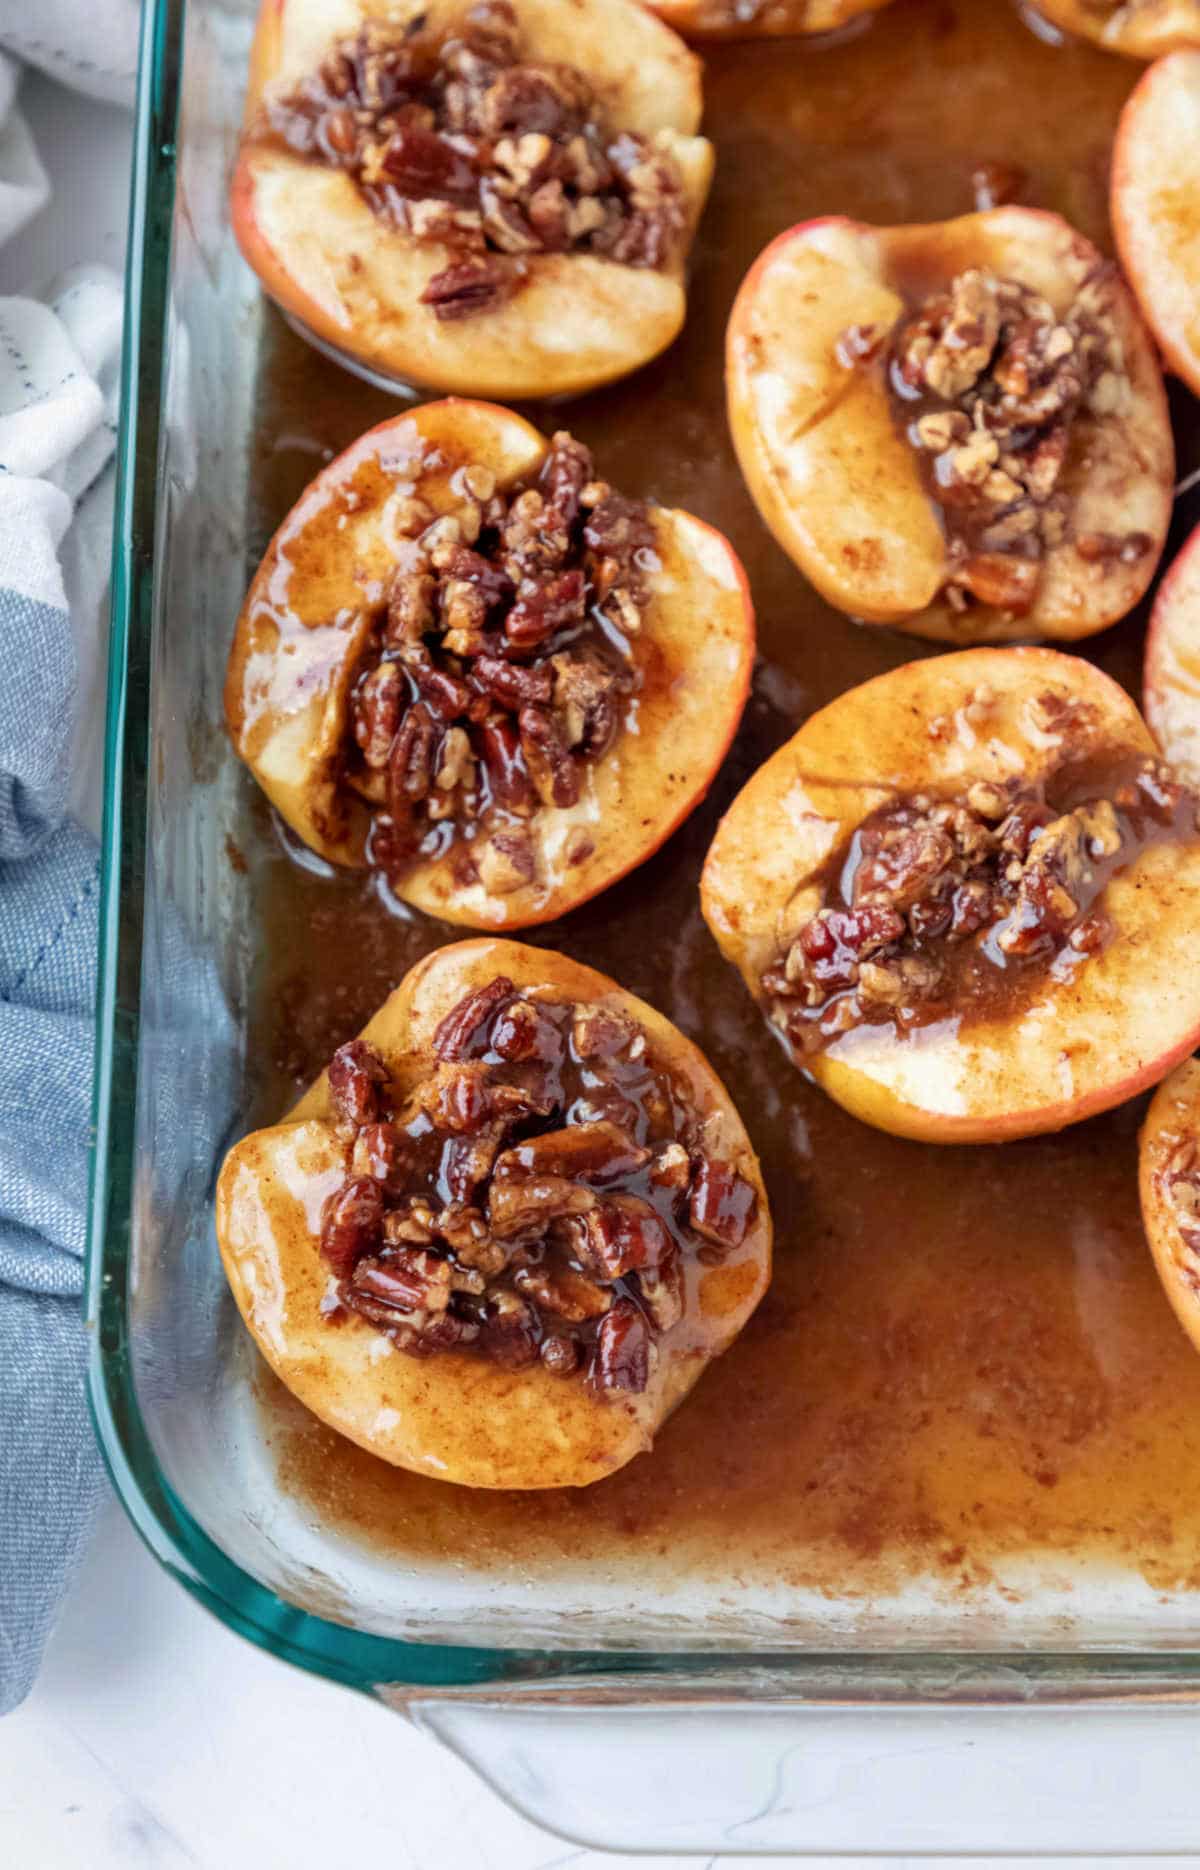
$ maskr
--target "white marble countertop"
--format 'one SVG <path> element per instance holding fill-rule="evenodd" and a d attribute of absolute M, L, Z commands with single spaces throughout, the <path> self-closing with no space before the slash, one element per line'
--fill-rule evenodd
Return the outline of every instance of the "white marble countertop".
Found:
<path fill-rule="evenodd" d="M 382 1707 L 289 1668 L 238 1638 L 194 1602 L 143 1550 L 115 1503 L 110 1503 L 28 1702 L 0 1725 L 0 1865 L 12 1870 L 168 1870 L 185 1864 L 207 1870 L 313 1870 L 380 1858 L 411 1870 L 547 1870 L 568 1864 L 587 1870 L 645 1859 L 609 1856 L 564 1844 L 515 1813 L 450 1753 Z M 129 119 L 105 107 L 63 97 L 36 77 L 25 85 L 24 103 L 55 186 L 55 203 L 0 254 L 0 292 L 34 288 L 73 260 L 100 259 L 119 266 L 123 251 Z M 1196 1852 L 1182 1861 L 1200 1863 L 1200 1783 L 1197 1772 L 1196 1723 L 1142 1729 L 1131 1750 L 1125 1784 L 1126 1836 L 1138 1838 L 1138 1801 L 1146 1800 L 1146 1839 L 1164 1784 L 1195 1803 Z M 948 1772 L 941 1796 L 949 1833 L 957 1811 L 969 1824 L 970 1782 Z M 664 1780 L 664 1796 L 688 1797 L 686 1776 Z M 704 1858 L 658 1857 L 663 1867 L 704 1864 Z M 723 1856 L 708 1863 L 749 1866 L 765 1859 Z M 1103 1861 L 1130 1867 L 1163 1859 L 1126 1857 Z M 841 1870 L 867 1860 L 842 1856 Z"/>

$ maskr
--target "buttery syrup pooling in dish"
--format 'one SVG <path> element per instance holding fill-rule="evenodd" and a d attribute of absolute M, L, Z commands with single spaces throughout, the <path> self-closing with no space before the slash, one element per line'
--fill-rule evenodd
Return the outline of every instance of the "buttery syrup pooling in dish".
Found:
<path fill-rule="evenodd" d="M 743 273 L 770 237 L 805 217 L 839 212 L 870 222 L 927 222 L 971 210 L 997 165 L 1021 164 L 1020 199 L 1061 213 L 1109 252 L 1105 199 L 1111 131 L 1140 67 L 1082 46 L 1046 46 L 1005 5 L 898 0 L 859 36 L 821 50 L 790 41 L 716 48 L 706 63 L 706 125 L 719 144 L 714 194 L 700 231 L 688 324 L 668 356 L 622 385 L 540 414 L 542 429 L 567 428 L 595 451 L 621 492 L 688 508 L 728 533 L 747 566 L 758 614 L 761 665 L 743 727 L 708 800 L 654 859 L 593 903 L 530 938 L 598 966 L 656 1005 L 701 1046 L 735 1098 L 762 1161 L 777 1230 L 774 1282 L 750 1324 L 659 1434 L 653 1453 L 586 1490 L 488 1496 L 394 1470 L 341 1440 L 264 1376 L 262 1407 L 285 1482 L 323 1515 L 379 1543 L 399 1559 L 448 1558 L 519 1572 L 662 1555 L 671 1567 L 862 1597 L 931 1570 L 967 1593 L 1015 1558 L 1055 1553 L 1059 1575 L 1085 1556 L 1141 1572 L 1155 1589 L 1200 1588 L 1200 1361 L 1174 1319 L 1154 1273 L 1138 1210 L 1136 1137 L 1143 1101 L 1059 1135 L 988 1149 L 919 1147 L 860 1125 L 799 1076 L 701 923 L 696 882 L 717 820 L 744 781 L 810 712 L 855 684 L 924 652 L 912 639 L 856 626 L 821 603 L 767 535 L 741 484 L 727 435 L 720 365 L 726 317 Z M 389 918 L 363 879 L 314 877 L 280 853 L 265 806 L 255 799 L 264 968 L 248 1055 L 261 1061 L 250 1116 L 272 1122 L 417 958 L 452 935 L 421 917 Z M 273 346 L 260 388 L 259 510 L 249 564 L 321 460 L 397 406 L 311 353 L 272 313 Z M 1142 613 L 1084 650 L 1137 692 Z M 1181 478 L 1200 458 L 1195 410 L 1176 402 Z"/>

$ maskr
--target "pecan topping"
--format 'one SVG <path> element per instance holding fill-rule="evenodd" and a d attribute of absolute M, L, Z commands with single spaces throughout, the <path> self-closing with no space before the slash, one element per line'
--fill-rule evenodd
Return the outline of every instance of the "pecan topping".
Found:
<path fill-rule="evenodd" d="M 454 843 L 462 877 L 500 897 L 538 884 L 541 846 L 529 823 L 540 807 L 567 808 L 582 797 L 588 763 L 602 759 L 616 741 L 641 674 L 637 657 L 618 646 L 638 638 L 649 575 L 656 566 L 653 525 L 643 504 L 620 497 L 595 478 L 588 449 L 560 431 L 532 481 L 500 493 L 490 470 L 465 462 L 451 478 L 463 504 L 436 517 L 425 502 L 400 490 L 388 504 L 398 557 L 354 686 L 343 756 L 343 777 L 376 811 L 368 846 L 369 861 L 397 881 L 424 856 L 441 855 Z M 586 837 L 577 826 L 566 861 L 578 861 Z"/>
<path fill-rule="evenodd" d="M 896 421 L 917 453 L 926 490 L 942 512 L 948 547 L 947 597 L 961 611 L 976 602 L 1021 616 L 1035 603 L 1044 556 L 1070 536 L 1072 508 L 1061 481 L 1074 426 L 1081 415 L 1119 413 L 1130 392 L 1112 306 L 1113 272 L 1105 265 L 1084 280 L 1072 305 L 1061 315 L 1031 289 L 981 268 L 964 271 L 896 328 L 889 351 L 888 376 Z M 992 165 L 975 184 L 999 195 L 1020 187 L 1020 172 L 1002 173 Z M 1134 534 L 1114 541 L 1109 556 L 1129 561 L 1150 549 L 1150 540 Z M 847 368 L 860 362 L 848 333 L 838 352 Z M 1078 549 L 1087 556 L 1089 535 L 1080 535 Z"/>
<path fill-rule="evenodd" d="M 465 994 L 435 1029 L 433 1069 L 398 1103 L 386 1062 L 359 1040 L 342 1047 L 330 1067 L 342 1118 L 352 1129 L 347 1177 L 326 1203 L 318 1248 L 336 1283 L 320 1308 L 326 1317 L 358 1316 L 408 1355 L 424 1357 L 455 1349 L 517 1370 L 539 1362 L 554 1375 L 583 1377 L 595 1394 L 638 1393 L 649 1381 L 658 1343 L 684 1319 L 688 1304 L 688 1266 L 742 1247 L 755 1212 L 756 1192 L 732 1163 L 707 1155 L 686 1093 L 657 1062 L 637 1021 L 609 1007 L 565 1004 L 520 991 L 499 975 Z"/>
<path fill-rule="evenodd" d="M 365 22 L 356 35 L 339 40 L 317 71 L 292 92 L 269 99 L 261 130 L 300 154 L 346 172 L 384 223 L 451 251 L 453 258 L 431 280 L 421 299 L 441 321 L 483 316 L 520 288 L 529 255 L 589 251 L 633 267 L 660 268 L 669 263 L 684 236 L 687 217 L 679 171 L 655 139 L 611 129 L 588 77 L 574 67 L 529 59 L 522 55 L 517 13 L 507 0 L 487 0 L 470 11 L 455 35 L 440 42 L 417 20 L 401 31 L 380 20 Z"/>
<path fill-rule="evenodd" d="M 984 1016 L 1034 988 L 1053 962 L 1058 973 L 1100 951 L 1112 935 L 1101 901 L 1106 884 L 1150 843 L 1196 835 L 1198 801 L 1155 758 L 1130 758 L 1114 764 L 1091 756 L 1066 763 L 1037 788 L 1017 779 L 972 784 L 963 798 L 936 799 L 925 794 L 898 800 L 869 816 L 820 873 L 821 900 L 762 976 L 772 1018 L 799 1049 L 819 1049 L 851 1026 L 889 1021 L 902 1031 L 954 1013 L 958 1018 Z M 1038 723 L 1064 725 L 1056 695 L 1041 697 Z M 1077 711 L 1068 723 L 1081 748 L 1088 746 L 1089 720 Z M 690 1216 L 697 1231 L 706 1232 L 704 1196 Z"/>

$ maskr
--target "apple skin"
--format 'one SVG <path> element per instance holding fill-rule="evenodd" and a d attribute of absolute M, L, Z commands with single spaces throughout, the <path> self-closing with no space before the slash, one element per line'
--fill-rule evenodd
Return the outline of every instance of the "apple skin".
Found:
<path fill-rule="evenodd" d="M 1031 10 L 1063 31 L 1088 40 L 1112 52 L 1137 60 L 1152 60 L 1181 47 L 1200 45 L 1200 7 L 1195 0 L 1140 0 L 1133 6 L 1116 6 L 1107 24 L 1096 10 L 1077 0 L 1036 0 Z"/>
<path fill-rule="evenodd" d="M 1025 724 L 1025 709 L 1044 692 L 1091 704 L 1099 744 L 1119 755 L 1153 754 L 1153 739 L 1125 693 L 1090 664 L 1049 648 L 968 650 L 903 666 L 850 691 L 813 716 L 749 781 L 717 828 L 700 885 L 703 913 L 714 938 L 761 1004 L 761 972 L 816 904 L 803 896 L 805 882 L 863 818 L 895 794 L 925 790 L 960 795 L 972 782 L 1018 769 L 1031 779 L 1054 764 L 1059 740 Z M 962 1029 L 952 1017 L 903 1040 L 890 1025 L 856 1028 L 828 1049 L 796 1060 L 838 1102 L 868 1123 L 901 1136 L 937 1143 L 996 1142 L 1056 1130 L 1118 1104 L 1163 1078 L 1200 1041 L 1200 975 L 1195 937 L 1200 924 L 1200 841 L 1152 846 L 1109 882 L 1102 901 L 1117 932 L 1105 950 L 1089 958 L 1071 982 L 1045 981 L 1011 1018 L 979 1019 Z M 946 743 L 929 739 L 923 725 L 937 717 L 953 722 L 980 685 L 997 697 L 985 732 L 958 728 Z"/>
<path fill-rule="evenodd" d="M 1175 51 L 1149 68 L 1130 95 L 1120 118 L 1113 149 L 1110 207 L 1114 232 L 1122 264 L 1161 351 L 1166 368 L 1200 396 L 1200 166 L 1195 155 L 1200 146 L 1200 49 Z M 1200 6 L 1198 2 L 1195 42 L 1200 47 Z"/>
<path fill-rule="evenodd" d="M 890 329 L 907 307 L 889 279 L 894 269 L 927 279 L 926 291 L 970 266 L 982 266 L 1025 283 L 1063 310 L 1099 253 L 1056 214 L 1022 207 L 1003 207 L 941 223 L 877 229 L 837 216 L 801 223 L 777 237 L 755 261 L 738 291 L 726 334 L 727 409 L 735 450 L 750 493 L 774 537 L 828 602 L 864 622 L 955 645 L 1040 638 L 1069 641 L 1103 630 L 1128 612 L 1145 592 L 1164 544 L 1171 513 L 1174 449 L 1161 369 L 1131 295 L 1119 287 L 1114 308 L 1132 384 L 1131 407 L 1117 418 L 1077 415 L 1062 480 L 1081 531 L 1146 532 L 1153 545 L 1132 565 L 1087 562 L 1069 540 L 1047 552 L 1032 609 L 1018 616 L 982 605 L 957 613 L 940 594 L 946 566 L 943 526 L 921 483 L 916 455 L 894 425 L 880 369 L 843 364 L 836 354 L 837 339 L 851 323 Z"/>
<path fill-rule="evenodd" d="M 1200 1351 L 1200 1253 L 1184 1236 L 1162 1185 L 1162 1174 L 1172 1166 L 1172 1158 L 1200 1142 L 1200 1059 L 1188 1058 L 1159 1086 L 1148 1109 L 1139 1140 L 1139 1189 L 1146 1236 L 1161 1281 L 1174 1312 L 1196 1348 Z"/>
<path fill-rule="evenodd" d="M 1200 527 L 1195 529 L 1175 558 L 1156 595 L 1147 635 L 1143 679 L 1143 705 L 1146 719 L 1166 760 L 1192 785 L 1200 784 Z"/>
<path fill-rule="evenodd" d="M 233 743 L 285 820 L 308 846 L 334 865 L 363 868 L 371 811 L 337 776 L 350 694 L 370 627 L 364 587 L 384 580 L 392 562 L 385 536 L 387 503 L 398 481 L 409 487 L 421 456 L 435 445 L 448 460 L 443 472 L 418 484 L 435 513 L 454 509 L 458 499 L 448 484 L 460 459 L 490 466 L 501 489 L 535 472 L 548 450 L 547 439 L 521 417 L 495 405 L 446 398 L 390 419 L 365 433 L 315 478 L 275 534 L 250 587 L 235 632 L 226 681 L 226 714 Z M 424 912 L 466 927 L 516 929 L 549 921 L 588 900 L 648 859 L 702 800 L 737 730 L 749 690 L 755 642 L 753 609 L 744 569 L 725 537 L 682 510 L 651 508 L 661 567 L 648 576 L 649 599 L 638 640 L 643 686 L 636 698 L 637 732 L 623 732 L 603 759 L 587 765 L 580 800 L 568 808 L 541 806 L 532 822 L 541 845 L 539 878 L 506 896 L 489 896 L 481 883 L 462 883 L 448 858 L 422 861 L 410 870 L 395 893 Z M 566 862 L 567 840 L 574 831 L 585 833 L 593 848 L 581 862 Z"/>
<path fill-rule="evenodd" d="M 520 16 L 537 56 L 577 65 L 592 79 L 614 124 L 658 139 L 680 169 L 690 225 L 670 267 L 634 268 L 586 253 L 534 255 L 522 290 L 492 312 L 443 324 L 419 301 L 425 285 L 454 258 L 445 244 L 417 241 L 382 224 L 348 175 L 257 140 L 250 134 L 267 87 L 288 89 L 313 72 L 332 43 L 368 19 L 425 15 L 433 30 L 450 27 L 471 5 L 467 0 L 262 0 L 251 64 L 243 138 L 231 182 L 230 215 L 238 245 L 268 294 L 319 343 L 384 385 L 509 400 L 577 395 L 631 373 L 664 350 L 680 332 L 686 313 L 685 260 L 711 184 L 713 145 L 697 135 L 702 107 L 699 61 L 668 28 L 632 0 L 521 0 Z"/>
<path fill-rule="evenodd" d="M 229 1151 L 217 1189 L 217 1233 L 226 1273 L 247 1326 L 274 1371 L 310 1410 L 343 1435 L 393 1464 L 473 1487 L 530 1489 L 591 1484 L 649 1448 L 656 1430 L 697 1381 L 708 1361 L 728 1348 L 762 1297 L 771 1276 L 771 1220 L 758 1163 L 732 1102 L 706 1059 L 669 1021 L 606 977 L 566 957 L 502 940 L 478 939 L 440 949 L 413 968 L 360 1035 L 385 1056 L 402 1096 L 432 1068 L 432 1038 L 440 1020 L 469 991 L 501 975 L 551 998 L 602 1004 L 638 1020 L 704 1123 L 707 1145 L 736 1166 L 759 1194 L 756 1215 L 744 1245 L 712 1268 L 690 1256 L 686 1269 L 687 1308 L 681 1322 L 659 1340 L 659 1356 L 644 1394 L 593 1398 L 581 1379 L 556 1377 L 542 1366 L 512 1371 L 465 1352 L 445 1351 L 423 1360 L 389 1350 L 379 1332 L 354 1322 L 332 1330 L 318 1314 L 329 1273 L 317 1254 L 321 1209 L 346 1170 L 347 1144 L 335 1125 L 326 1074 L 322 1074 L 285 1121 L 250 1135 Z"/>
<path fill-rule="evenodd" d="M 765 37 L 809 37 L 837 32 L 890 4 L 892 0 L 763 0 L 749 19 L 731 18 L 728 0 L 647 0 L 653 12 L 686 39 L 700 41 L 734 41 Z"/>

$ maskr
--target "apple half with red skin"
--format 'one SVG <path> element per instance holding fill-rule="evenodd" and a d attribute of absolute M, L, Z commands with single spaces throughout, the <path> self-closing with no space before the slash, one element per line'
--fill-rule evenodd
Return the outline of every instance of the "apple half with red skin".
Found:
<path fill-rule="evenodd" d="M 713 146 L 697 134 L 702 108 L 700 63 L 673 32 L 632 0 L 519 0 L 517 19 L 525 58 L 587 75 L 608 137 L 637 133 L 673 166 L 678 183 L 682 225 L 662 265 L 624 264 L 590 248 L 522 253 L 526 279 L 518 291 L 474 315 L 440 319 L 421 296 L 462 252 L 436 237 L 420 238 L 377 213 L 346 169 L 292 150 L 262 128 L 264 107 L 303 88 L 334 49 L 371 22 L 384 26 L 400 42 L 411 21 L 433 42 L 445 42 L 464 27 L 470 0 L 262 0 L 252 58 L 243 138 L 231 186 L 231 222 L 242 252 L 271 297 L 309 334 L 348 364 L 393 387 L 419 386 L 443 392 L 510 399 L 576 395 L 626 375 L 665 350 L 681 329 L 686 311 L 685 260 L 712 180 Z"/>
<path fill-rule="evenodd" d="M 507 734 L 507 786 L 519 781 L 528 797 L 510 810 L 500 802 L 501 774 L 483 794 L 462 838 L 444 839 L 455 819 L 430 827 L 434 848 L 415 851 L 390 881 L 397 896 L 430 914 L 470 927 L 519 928 L 550 920 L 586 901 L 648 858 L 701 800 L 736 731 L 747 696 L 754 652 L 753 614 L 744 570 L 725 537 L 684 511 L 639 505 L 639 600 L 623 641 L 625 661 L 611 653 L 618 629 L 608 616 L 597 624 L 598 589 L 573 572 L 593 608 L 560 634 L 575 647 L 556 654 L 557 635 L 535 650 L 512 648 L 505 635 L 518 608 L 512 590 L 494 606 L 482 646 L 496 653 L 472 658 L 443 654 L 454 635 L 438 637 L 439 675 L 420 637 L 395 653 L 418 661 L 417 679 L 431 682 L 442 747 L 460 746 L 474 774 L 492 774 L 497 741 Z M 371 429 L 317 476 L 275 534 L 251 585 L 235 631 L 226 684 L 226 714 L 234 745 L 282 816 L 307 846 L 336 866 L 366 866 L 374 811 L 368 780 L 385 785 L 385 774 L 349 771 L 364 667 L 378 644 L 399 559 L 425 549 L 402 531 L 415 508 L 437 529 L 463 520 L 476 545 L 481 509 L 463 478 L 505 500 L 557 458 L 548 440 L 520 416 L 492 404 L 445 399 Z M 500 684 L 538 682 L 556 694 L 567 665 L 619 675 L 608 749 L 571 764 L 565 792 L 554 773 L 536 795 L 522 766 L 527 710 L 507 714 L 498 702 L 480 723 L 479 670 Z M 445 629 L 459 586 L 442 582 L 429 627 Z M 499 577 L 498 570 L 464 547 L 467 577 Z M 384 660 L 400 680 L 411 665 L 385 649 Z M 394 769 L 409 717 L 403 715 L 388 759 Z M 534 710 L 543 727 L 558 720 L 557 702 Z M 584 630 L 597 639 L 594 652 L 578 648 Z M 450 731 L 444 719 L 457 708 L 461 723 Z"/>
<path fill-rule="evenodd" d="M 1176 556 L 1157 593 L 1147 635 L 1143 680 L 1143 705 L 1146 719 L 1165 758 L 1192 785 L 1200 784 L 1200 527 L 1196 529 Z"/>
<path fill-rule="evenodd" d="M 245 1322 L 274 1371 L 308 1408 L 342 1434 L 393 1464 L 472 1487 L 529 1489 L 594 1483 L 649 1447 L 659 1426 L 746 1323 L 770 1280 L 771 1222 L 758 1164 L 733 1104 L 703 1055 L 664 1017 L 599 973 L 554 953 L 487 938 L 449 946 L 419 963 L 283 1122 L 245 1137 L 227 1156 L 217 1188 L 217 1231 L 226 1272 Z M 628 1128 L 578 1113 L 609 1098 L 626 1111 Z M 472 1123 L 490 1138 L 480 1179 Z M 540 1102 L 534 1130 L 520 1100 Z M 442 1154 L 427 1147 L 432 1125 Z"/>
<path fill-rule="evenodd" d="M 702 874 L 702 907 L 708 925 L 801 1066 L 849 1111 L 881 1129 L 929 1142 L 996 1142 L 1058 1129 L 1115 1105 L 1164 1077 L 1200 1039 L 1200 973 L 1195 960 L 1200 917 L 1200 851 L 1195 796 L 1170 781 L 1134 704 L 1110 679 L 1082 660 L 1046 648 L 979 649 L 905 665 L 848 692 L 814 715 L 747 783 L 718 828 Z M 871 1017 L 852 996 L 826 1003 L 851 1014 L 820 1043 L 815 1027 L 789 1023 L 771 981 L 783 955 L 820 952 L 810 933 L 828 922 L 838 883 L 857 918 L 838 938 L 861 946 L 861 979 L 880 995 Z M 873 943 L 863 904 L 900 908 L 892 957 Z M 1141 817 L 1136 835 L 1118 826 L 1117 810 L 1138 812 L 1143 782 L 1165 806 L 1165 823 Z M 988 856 L 961 863 L 939 821 L 953 817 Z M 963 874 L 963 941 L 943 936 L 952 908 L 958 925 Z M 917 888 L 906 898 L 903 864 L 916 865 Z M 913 938 L 919 912 L 930 932 L 924 943 Z M 824 1020 L 819 990 L 809 1001 Z M 986 905 L 966 920 L 973 899 Z M 936 899 L 944 879 L 954 893 Z"/>
<path fill-rule="evenodd" d="M 1146 590 L 1163 546 L 1170 517 L 1174 454 L 1161 371 L 1132 297 L 1096 249 L 1058 216 L 1027 207 L 1001 207 L 938 224 L 875 228 L 839 217 L 803 223 L 778 237 L 755 262 L 739 290 L 728 327 L 726 362 L 729 419 L 740 466 L 759 511 L 776 538 L 826 600 L 860 620 L 951 643 L 1080 638 L 1103 629 L 1127 613 Z M 900 340 L 921 306 L 978 275 L 1036 297 L 1061 327 L 1045 326 L 1060 341 L 1087 295 L 1102 294 L 1105 342 L 1120 368 L 1105 366 L 1049 444 L 1061 448 L 1046 512 L 1059 511 L 1054 537 L 1040 505 L 1021 499 L 1002 513 L 997 532 L 1037 519 L 1048 536 L 1038 564 L 1022 558 L 1024 546 L 982 544 L 963 573 L 955 572 L 946 500 L 934 500 L 928 470 L 892 388 Z M 1031 582 L 1018 605 L 1005 601 L 1006 585 L 1016 575 Z M 955 412 L 973 451 L 986 431 Z M 968 598 L 951 601 L 958 576 L 966 577 Z M 1009 383 L 1024 364 L 1008 351 Z M 936 463 L 968 456 L 949 447 Z M 1001 473 L 1011 495 L 1021 486 Z"/>
<path fill-rule="evenodd" d="M 1200 1351 L 1200 1060 L 1191 1057 L 1164 1080 L 1151 1100 L 1139 1138 L 1139 1186 L 1144 1227 L 1159 1276 L 1172 1307 L 1196 1348 Z"/>
<path fill-rule="evenodd" d="M 688 40 L 743 40 L 761 37 L 809 37 L 837 32 L 890 4 L 892 0 L 757 0 L 749 7 L 738 0 L 649 0 L 656 15 Z"/>
<path fill-rule="evenodd" d="M 1133 91 L 1121 115 L 1114 144 L 1111 177 L 1111 216 L 1120 259 L 1168 368 L 1200 396 L 1200 172 L 1195 155 L 1200 146 L 1200 49 L 1175 52 L 1150 67 Z M 1196 4 L 1196 43 L 1200 47 L 1200 4 Z"/>
<path fill-rule="evenodd" d="M 1038 0 L 1031 10 L 1055 26 L 1113 52 L 1135 59 L 1152 60 L 1182 47 L 1200 45 L 1200 0 Z"/>

